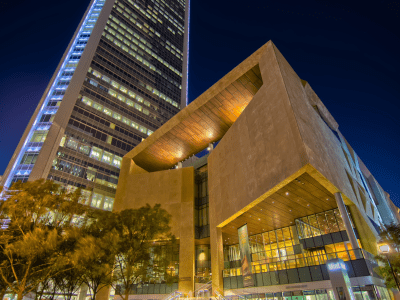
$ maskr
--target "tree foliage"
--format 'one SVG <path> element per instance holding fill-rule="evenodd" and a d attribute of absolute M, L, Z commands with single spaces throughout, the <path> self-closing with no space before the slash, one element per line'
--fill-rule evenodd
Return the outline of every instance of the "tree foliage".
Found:
<path fill-rule="evenodd" d="M 382 231 L 380 235 L 382 243 L 386 244 L 390 247 L 390 251 L 385 255 L 380 255 L 376 258 L 384 265 L 378 269 L 384 278 L 388 288 L 398 288 L 394 277 L 394 275 L 399 283 L 400 265 L 400 225 L 391 225 L 386 228 L 386 230 Z"/>
<path fill-rule="evenodd" d="M 57 294 L 62 294 L 66 300 L 70 300 L 83 283 L 87 285 L 94 300 L 98 292 L 103 288 L 112 285 L 122 298 L 128 299 L 133 283 L 140 281 L 146 281 L 151 274 L 161 275 L 167 282 L 173 279 L 169 272 L 170 254 L 167 245 L 174 244 L 174 238 L 170 233 L 170 215 L 158 204 L 153 207 L 148 205 L 138 209 L 130 209 L 115 213 L 91 209 L 83 204 L 80 189 L 71 192 L 62 189 L 52 181 L 39 180 L 25 183 L 15 183 L 7 193 L 6 201 L 0 203 L 0 219 L 9 220 L 8 227 L 0 228 L 0 295 L 8 291 L 17 294 L 19 300 L 29 293 L 34 291 L 37 299 L 54 299 Z"/>

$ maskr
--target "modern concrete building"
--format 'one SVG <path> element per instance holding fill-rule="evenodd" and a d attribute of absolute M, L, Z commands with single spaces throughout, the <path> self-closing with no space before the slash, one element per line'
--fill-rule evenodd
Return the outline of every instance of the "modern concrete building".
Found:
<path fill-rule="evenodd" d="M 188 38 L 189 0 L 92 0 L 61 60 L 5 171 L 1 185 L 8 187 L 14 182 L 20 180 L 24 181 L 42 178 L 51 179 L 70 188 L 83 187 L 87 204 L 108 210 L 112 210 L 122 157 L 178 112 L 182 107 L 186 106 L 187 90 Z"/>
<path fill-rule="evenodd" d="M 153 278 L 148 282 L 135 285 L 133 298 L 158 299 L 175 290 L 196 297 L 211 289 L 214 294 L 235 298 L 285 299 L 289 300 L 340 299 L 389 299 L 389 294 L 382 279 L 375 273 L 378 232 L 383 223 L 379 206 L 385 195 L 338 129 L 338 124 L 307 82 L 300 79 L 272 42 L 268 42 L 122 158 L 121 170 L 114 207 L 115 211 L 158 203 L 172 214 L 172 230 L 180 242 L 178 260 L 170 264 L 176 276 L 176 283 L 171 286 L 162 283 L 162 278 Z M 210 154 L 197 159 L 192 156 L 207 148 Z"/>

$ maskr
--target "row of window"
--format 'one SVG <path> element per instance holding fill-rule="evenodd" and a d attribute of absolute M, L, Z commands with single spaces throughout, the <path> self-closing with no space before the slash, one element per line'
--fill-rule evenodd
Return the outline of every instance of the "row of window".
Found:
<path fill-rule="evenodd" d="M 102 118 L 101 118 L 94 114 L 79 107 L 75 106 L 73 110 L 80 114 L 108 127 L 125 135 L 131 139 L 127 140 L 119 136 L 115 136 L 115 134 L 98 127 L 88 122 L 86 122 L 75 116 L 71 117 L 77 120 L 94 128 L 99 129 L 104 131 L 104 139 L 102 136 L 100 139 L 105 142 L 106 142 L 115 146 L 114 142 L 120 140 L 132 145 L 132 149 L 136 144 L 131 143 L 133 139 L 139 142 L 143 141 L 143 137 L 133 133 L 130 131 L 126 130 L 121 127 Z M 86 128 L 82 128 L 79 125 L 79 128 L 83 129 L 88 132 L 95 136 L 95 132 L 91 132 L 91 130 L 86 130 Z M 119 154 L 118 152 L 114 154 Z M 121 147 L 116 146 L 119 148 Z M 109 151 L 114 152 L 115 151 Z"/>
<path fill-rule="evenodd" d="M 110 15 L 109 19 L 113 21 L 115 23 L 109 22 L 108 23 L 108 24 L 127 38 L 144 50 L 149 54 L 158 60 L 168 68 L 172 70 L 173 72 L 181 77 L 182 77 L 182 73 L 181 73 L 172 66 L 166 62 L 153 51 L 149 49 L 153 48 L 152 47 L 151 44 L 141 37 L 127 26 L 120 20 L 114 16 Z M 182 59 L 180 55 L 176 53 L 173 54 L 178 57 L 180 60 Z M 138 39 L 139 40 L 144 44 L 139 43 Z M 173 49 L 177 50 L 175 47 Z M 170 51 L 172 50 L 171 48 Z"/>
<path fill-rule="evenodd" d="M 127 89 L 127 88 L 106 76 L 97 71 L 90 68 L 89 67 L 89 72 L 93 74 L 96 77 L 110 84 L 115 88 L 130 96 L 130 97 L 138 102 L 143 104 L 149 107 L 151 106 L 149 101 L 143 99 L 143 98 L 132 91 Z M 110 93 L 108 88 L 107 91 L 111 95 L 118 98 L 122 101 L 125 102 L 125 98 L 123 95 L 119 95 L 114 91 L 110 89 Z M 127 103 L 130 106 L 134 106 L 134 103 L 131 101 Z M 139 104 L 140 109 L 137 110 L 142 111 L 141 107 Z M 146 115 L 150 114 L 147 111 Z M 92 81 L 91 84 L 93 84 Z"/>
<path fill-rule="evenodd" d="M 99 111 L 104 113 L 105 114 L 112 117 L 117 120 L 122 122 L 134 128 L 139 131 L 148 135 L 150 135 L 154 132 L 150 130 L 141 125 L 140 125 L 133 121 L 127 118 L 122 116 L 118 113 L 106 107 L 105 107 L 98 103 L 84 96 L 83 98 L 82 96 L 82 102 L 87 105 L 94 108 Z"/>
<path fill-rule="evenodd" d="M 89 71 L 96 77 L 110 84 L 115 88 L 120 90 L 125 94 L 130 96 L 133 99 L 149 107 L 151 106 L 150 102 L 144 99 L 132 91 L 127 89 L 126 87 L 121 85 L 115 81 L 111 80 L 106 76 L 97 71 L 93 70 L 90 67 Z M 149 116 L 148 110 L 144 109 L 139 105 L 134 103 L 124 96 L 111 89 L 107 89 L 109 94 L 132 107 L 134 107 Z M 152 87 L 146 83 L 145 88 L 163 100 L 172 105 L 178 108 L 178 103 Z M 96 82 L 92 83 L 90 84 L 96 85 Z"/>
<path fill-rule="evenodd" d="M 131 4 L 145 16 L 149 19 L 153 21 L 155 23 L 157 23 L 157 21 L 162 24 L 164 22 L 156 16 L 153 17 L 153 18 L 135 3 L 131 0 L 128 0 Z M 116 1 L 116 5 L 117 3 L 121 8 L 116 8 L 119 12 L 129 19 L 130 19 L 129 15 L 136 15 L 134 14 L 120 2 L 118 1 Z M 120 9 L 123 8 L 127 13 L 125 13 Z M 140 28 L 142 29 L 141 26 Z"/>
<path fill-rule="evenodd" d="M 90 204 L 93 207 L 110 211 L 112 211 L 113 206 L 114 202 L 114 198 L 97 193 L 86 190 L 81 190 L 81 194 L 82 194 L 80 202 L 83 204 L 88 205 Z M 68 184 L 67 189 L 70 192 L 76 191 L 77 187 L 69 185 Z"/>
<path fill-rule="evenodd" d="M 98 54 L 100 54 L 95 57 L 100 60 L 119 72 L 122 73 L 132 81 L 136 81 L 139 85 L 144 86 L 146 85 L 141 81 L 137 79 L 140 78 L 149 79 L 143 75 L 142 73 L 137 70 L 144 71 L 145 74 L 149 74 L 153 81 L 154 81 L 155 74 L 152 74 L 140 66 L 137 62 L 129 57 L 124 55 L 124 53 L 120 52 L 122 49 L 113 47 L 105 41 L 101 40 L 100 44 L 104 48 L 98 48 Z M 160 75 L 168 82 L 159 82 L 174 93 L 177 99 L 179 99 L 180 91 L 176 90 L 174 86 L 167 83 L 170 82 L 172 83 L 172 79 L 171 79 L 163 73 Z M 132 84 L 126 83 L 121 79 L 119 75 L 114 74 L 113 77 L 118 78 L 126 84 L 133 86 Z M 94 60 L 91 64 L 100 67 Z M 105 69 L 104 70 L 108 73 L 113 74 L 109 70 Z M 116 66 L 115 63 L 123 67 L 123 68 Z M 130 65 L 134 66 L 136 68 L 132 68 Z M 100 69 L 104 69 L 101 65 Z M 124 70 L 129 70 L 128 72 Z"/>
<path fill-rule="evenodd" d="M 107 175 L 112 175 L 116 177 L 119 177 L 119 171 L 116 171 L 110 170 L 114 168 L 104 167 L 100 164 L 96 162 L 92 163 L 86 158 L 80 158 L 75 155 L 75 153 L 69 153 L 63 149 L 61 147 L 61 150 L 57 152 L 57 156 L 62 159 L 86 168 L 90 167 L 91 168 L 97 170 L 97 172 Z M 100 145 L 94 144 L 93 146 L 102 150 L 105 151 L 107 150 L 103 149 L 102 149 Z M 112 153 L 112 151 L 107 151 L 108 152 Z"/>
<path fill-rule="evenodd" d="M 144 39 L 127 27 L 127 28 L 126 31 L 120 27 L 123 23 L 113 16 L 109 16 L 113 21 L 119 25 L 119 26 L 109 21 L 108 20 L 108 24 L 116 30 L 114 30 L 106 25 L 105 30 L 107 31 L 124 43 L 129 47 L 131 47 L 134 51 L 138 52 L 138 48 L 135 45 L 139 46 L 141 48 L 145 51 L 150 55 L 155 58 L 177 75 L 182 77 L 182 73 L 180 72 L 160 57 L 154 52 L 147 47 L 142 44 L 137 40 L 144 41 Z M 157 72 L 157 73 L 161 74 L 161 70 L 158 69 L 154 66 L 142 58 L 143 57 L 138 56 L 126 47 L 122 45 L 117 45 L 122 48 L 127 52 L 136 58 L 141 61 L 148 67 L 152 70 Z M 125 39 L 119 34 L 115 31 L 117 31 L 122 34 L 126 39 Z M 131 33 L 134 37 L 129 34 L 130 33 L 125 32 L 127 31 Z M 126 40 L 129 39 L 130 41 Z"/>
<path fill-rule="evenodd" d="M 99 161 L 106 163 L 115 167 L 120 168 L 122 157 L 113 154 L 102 149 L 79 142 L 76 138 L 68 137 L 65 136 L 61 139 L 60 146 L 72 149 L 88 156 Z"/>
<path fill-rule="evenodd" d="M 121 49 L 128 53 L 139 61 L 143 64 L 151 69 L 155 67 L 149 63 L 140 56 L 136 54 L 127 47 L 121 44 L 117 39 L 113 37 L 109 34 L 105 34 L 103 33 L 106 38 L 112 42 Z M 156 71 L 168 81 L 173 84 L 178 88 L 181 89 L 181 85 L 180 85 L 175 81 L 164 74 L 158 69 L 154 68 L 155 70 Z M 129 44 L 133 49 L 134 45 L 129 43 L 126 39 L 123 39 L 124 43 Z M 172 104 L 176 107 L 180 106 L 175 102 L 170 103 Z M 109 28 L 107 29 L 111 32 Z"/>
<path fill-rule="evenodd" d="M 70 121 L 69 119 L 69 124 L 79 129 L 83 130 L 87 132 L 95 138 L 100 140 L 104 142 L 108 142 L 109 137 L 111 136 L 112 140 L 111 141 L 111 145 L 115 146 L 127 152 L 131 151 L 136 145 L 130 142 L 122 142 L 121 140 L 114 138 L 112 138 L 112 134 L 108 132 L 104 133 L 102 128 L 101 131 L 95 126 L 72 115 Z"/>
<path fill-rule="evenodd" d="M 53 161 L 52 168 L 59 171 L 70 174 L 76 177 L 82 178 L 114 189 L 118 188 L 117 187 L 118 181 L 118 177 L 111 175 L 106 175 L 98 172 L 95 168 L 91 167 L 86 167 L 80 166 L 59 158 L 55 158 Z M 60 152 L 58 154 L 62 155 Z"/>

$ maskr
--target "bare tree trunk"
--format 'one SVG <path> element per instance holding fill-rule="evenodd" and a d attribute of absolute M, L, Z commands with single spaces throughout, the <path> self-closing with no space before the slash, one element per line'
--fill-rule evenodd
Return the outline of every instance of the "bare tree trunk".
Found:
<path fill-rule="evenodd" d="M 130 289 L 125 289 L 125 291 L 124 300 L 128 300 L 129 299 Z"/>
<path fill-rule="evenodd" d="M 23 300 L 24 294 L 23 296 L 23 292 L 18 292 L 17 295 L 17 300 Z"/>

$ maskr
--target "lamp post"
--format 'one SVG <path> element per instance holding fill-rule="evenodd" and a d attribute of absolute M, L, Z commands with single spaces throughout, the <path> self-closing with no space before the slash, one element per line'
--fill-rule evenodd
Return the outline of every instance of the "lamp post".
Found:
<path fill-rule="evenodd" d="M 400 292 L 400 286 L 396 275 L 392 266 L 390 262 L 389 256 L 388 256 L 390 249 L 389 245 L 385 244 L 379 246 L 380 251 L 386 256 L 388 263 L 391 269 L 392 273 L 393 276 L 397 287 Z"/>

